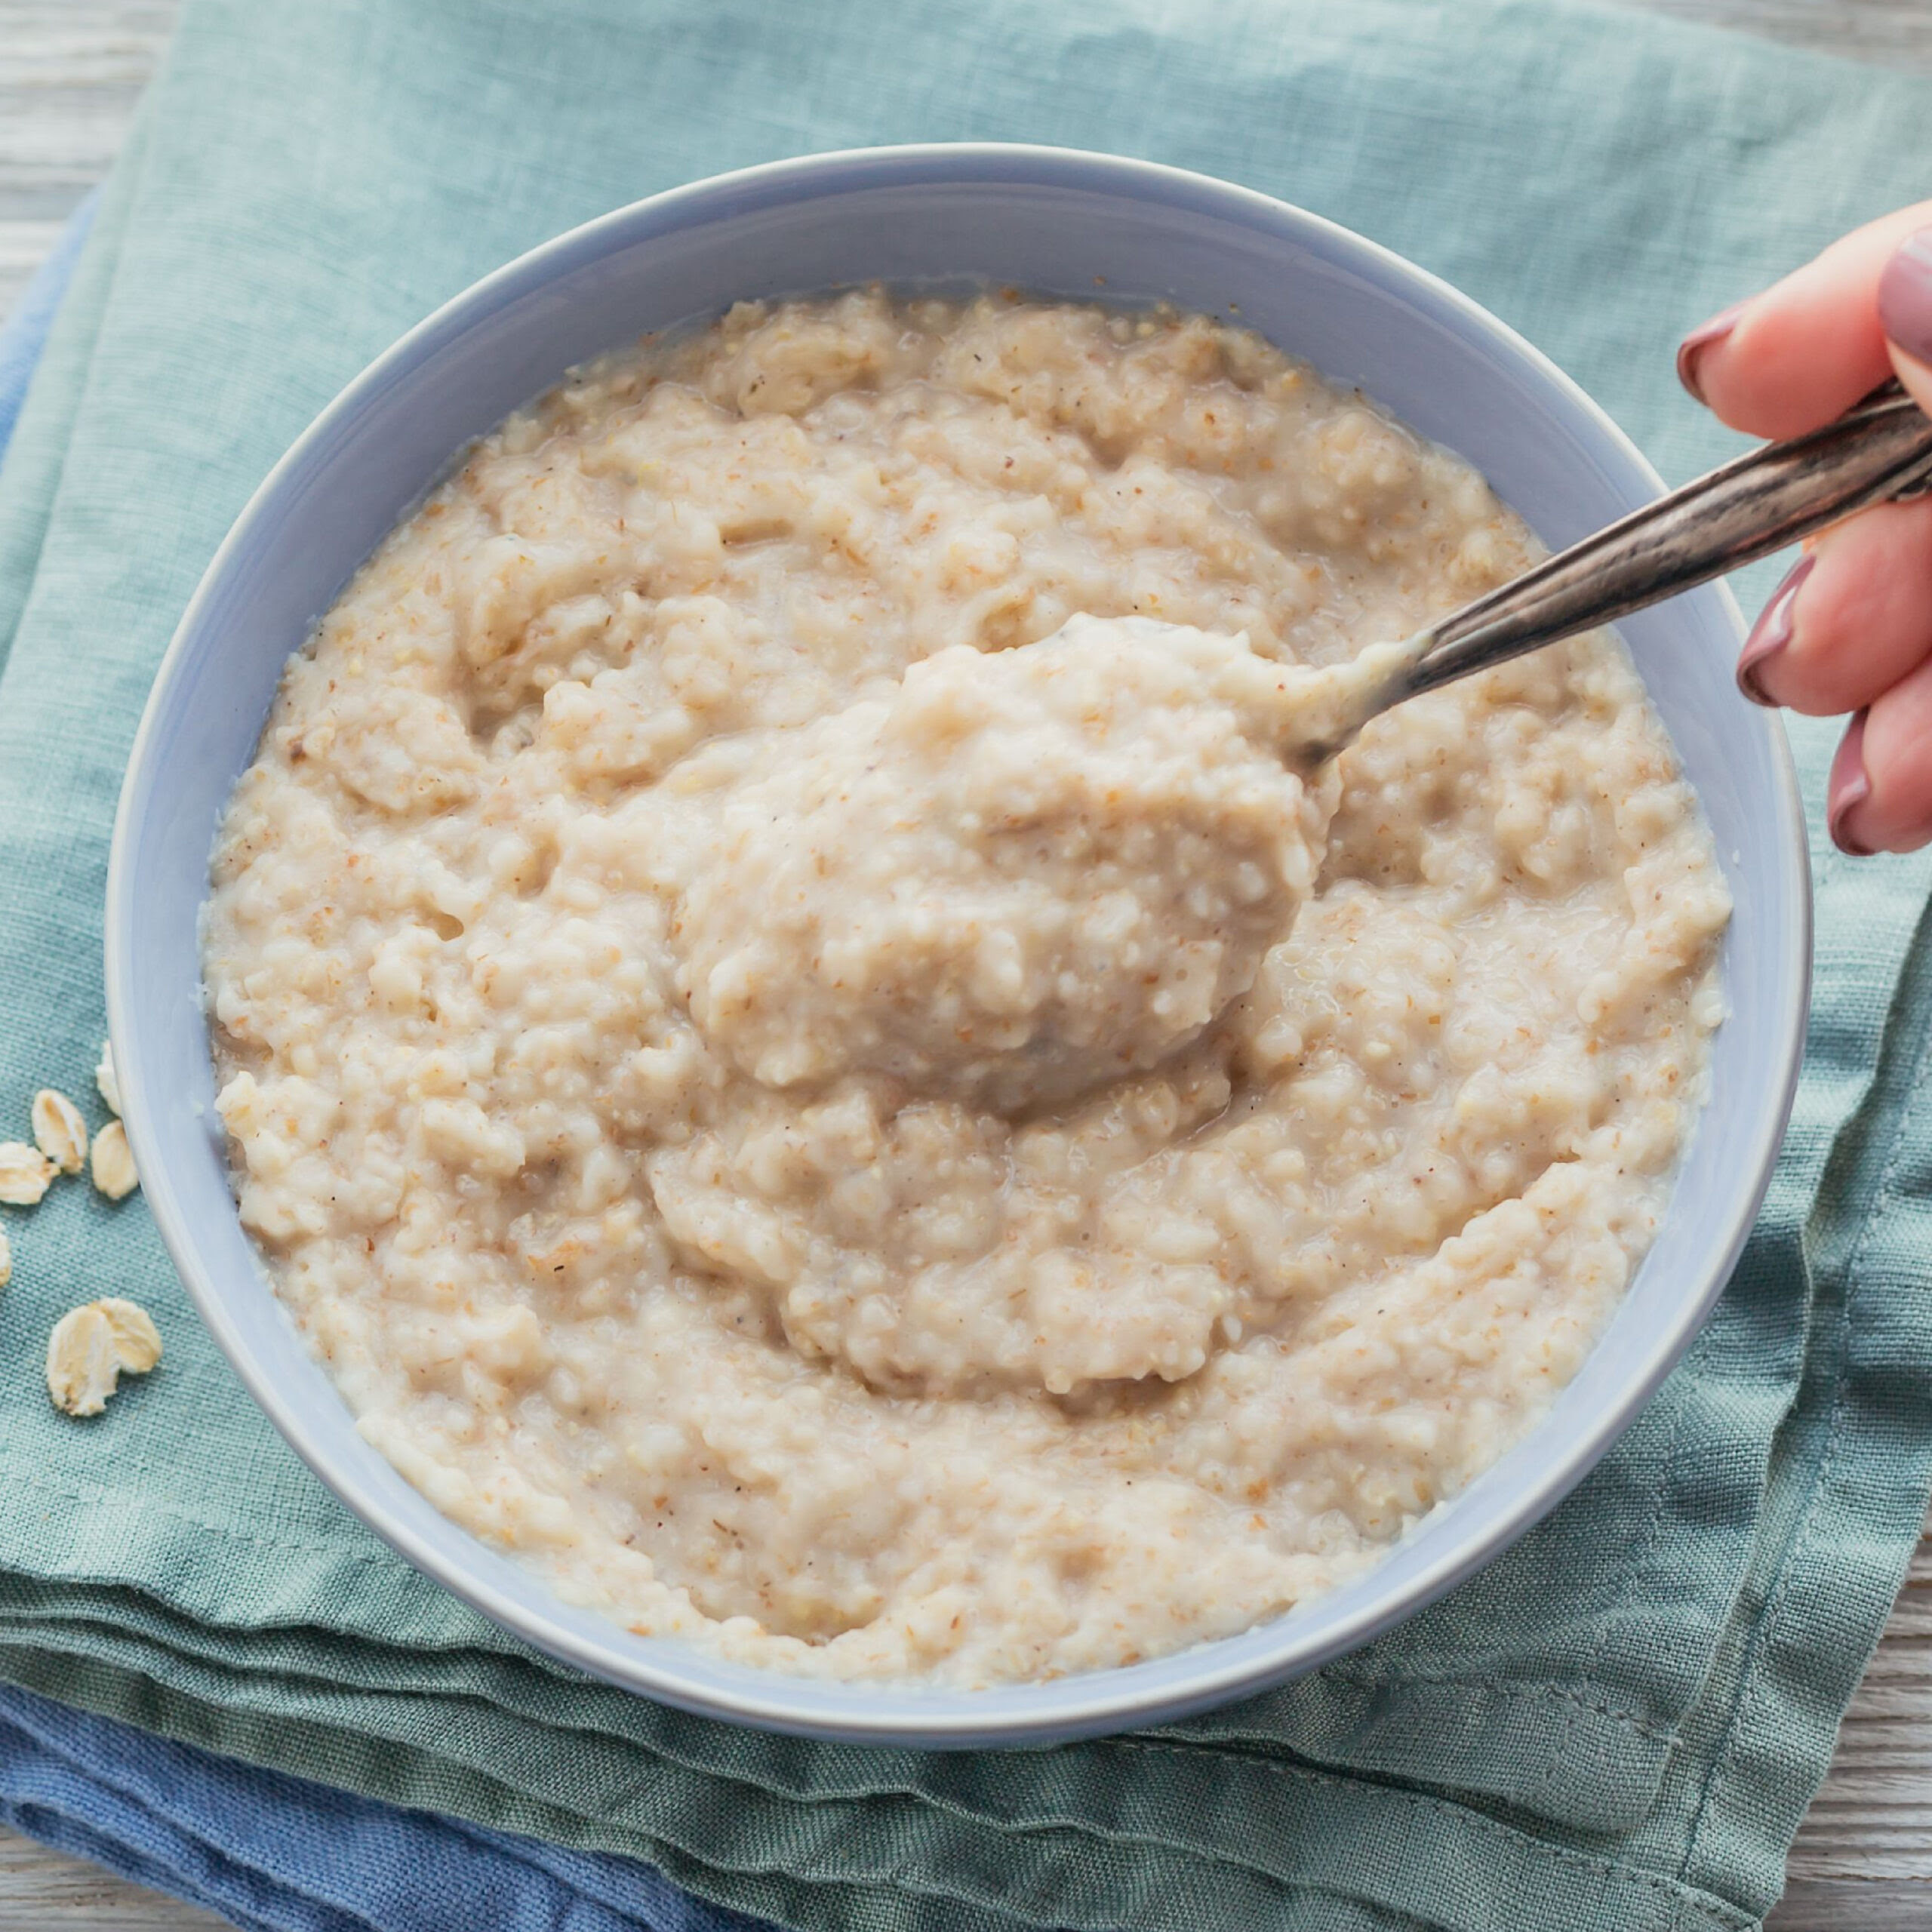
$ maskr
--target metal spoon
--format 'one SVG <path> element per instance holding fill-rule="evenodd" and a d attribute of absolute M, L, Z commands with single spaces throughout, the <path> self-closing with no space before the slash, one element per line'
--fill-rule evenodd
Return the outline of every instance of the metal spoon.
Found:
<path fill-rule="evenodd" d="M 1644 608 L 1767 555 L 1867 506 L 1932 490 L 1932 420 L 1893 382 L 1826 426 L 1802 436 L 1764 445 L 1624 517 L 1395 645 L 1372 647 L 1355 661 L 1361 672 L 1338 706 L 1322 706 L 1312 734 L 1283 749 L 1291 761 L 1311 769 L 1344 749 L 1371 718 L 1408 698 Z"/>

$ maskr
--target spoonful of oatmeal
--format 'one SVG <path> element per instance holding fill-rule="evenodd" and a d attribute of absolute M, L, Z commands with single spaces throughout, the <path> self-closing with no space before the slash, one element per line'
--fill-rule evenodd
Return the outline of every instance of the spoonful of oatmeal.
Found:
<path fill-rule="evenodd" d="M 1280 665 L 1254 654 L 1244 639 L 1143 619 L 1078 616 L 1050 638 L 1001 652 L 953 647 L 911 666 L 893 693 L 786 734 L 775 761 L 723 794 L 685 885 L 673 937 L 690 1010 L 714 1046 L 765 1085 L 783 1087 L 860 1070 L 895 1076 L 923 1093 L 1012 1113 L 1155 1066 L 1195 1037 L 1242 992 L 1314 885 L 1340 785 L 1331 769 L 1308 776 L 1284 763 L 1283 743 L 1332 723 L 1349 688 L 1337 673 Z"/>

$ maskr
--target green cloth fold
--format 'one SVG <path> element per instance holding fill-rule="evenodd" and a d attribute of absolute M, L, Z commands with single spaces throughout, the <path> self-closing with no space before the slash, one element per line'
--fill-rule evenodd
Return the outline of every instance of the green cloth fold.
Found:
<path fill-rule="evenodd" d="M 1785 1854 L 1891 1599 L 1932 1488 L 1932 1304 L 1918 1280 L 1932 1240 L 1928 857 L 1850 864 L 1820 840 L 1817 1014 L 1796 1115 L 1764 1219 L 1736 1279 L 1683 1365 L 1577 1495 L 1501 1561 L 1396 1632 L 1309 1678 L 1162 1732 L 1026 1753 L 931 1756 L 771 1738 L 672 1713 L 537 1657 L 395 1559 L 328 1497 L 263 1422 L 192 1317 L 137 1199 L 117 1208 L 74 1183 L 5 1220 L 17 1265 L 0 1306 L 0 1675 L 141 1724 L 294 1772 L 578 1844 L 641 1854 L 708 1897 L 802 1927 L 930 1932 L 1017 1928 L 1743 1928 L 1776 1898 Z M 1676 335 L 1853 223 L 1923 192 L 1932 87 L 1626 13 L 1473 0 L 1242 0 L 1209 8 L 1148 0 L 845 0 L 841 6 L 603 0 L 194 0 L 114 180 L 0 478 L 0 1139 L 18 1132 L 38 1085 L 88 1095 L 101 1026 L 99 909 L 118 777 L 156 660 L 201 569 L 260 475 L 340 383 L 427 309 L 506 257 L 610 206 L 718 169 L 806 150 L 904 139 L 1031 139 L 1136 152 L 1231 177 L 1350 223 L 1451 278 L 1553 353 L 1676 475 L 1715 459 L 1730 442 L 1670 380 Z M 39 1385 L 46 1331 L 63 1308 L 104 1292 L 137 1296 L 162 1323 L 167 1360 L 88 1423 L 55 1416 Z M 1831 731 L 1797 734 L 1815 825 Z"/>

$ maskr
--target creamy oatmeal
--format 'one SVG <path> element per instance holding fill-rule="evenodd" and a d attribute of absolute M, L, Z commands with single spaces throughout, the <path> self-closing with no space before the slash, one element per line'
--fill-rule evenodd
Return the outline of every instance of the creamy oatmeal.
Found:
<path fill-rule="evenodd" d="M 605 358 L 491 435 L 362 570 L 295 660 L 220 833 L 205 963 L 241 1211 L 286 1304 L 377 1445 L 444 1511 L 629 1626 L 792 1672 L 986 1683 L 1119 1664 L 1241 1629 L 1360 1571 L 1520 1436 L 1580 1365 L 1651 1238 L 1704 1092 L 1727 896 L 1696 804 L 1620 646 L 1587 638 L 1402 706 L 1306 780 L 1278 755 L 1298 691 L 1520 568 L 1531 540 L 1469 469 L 1246 333 L 1205 320 L 1004 300 L 902 302 L 875 292 L 735 311 L 713 328 Z"/>

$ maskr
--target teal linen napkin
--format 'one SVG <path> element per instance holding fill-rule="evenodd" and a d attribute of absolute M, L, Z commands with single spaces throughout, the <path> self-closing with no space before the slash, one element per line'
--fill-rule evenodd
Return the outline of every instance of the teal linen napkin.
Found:
<path fill-rule="evenodd" d="M 1893 1595 L 1932 1484 L 1932 1195 L 1930 952 L 1921 943 L 1932 859 L 1845 863 L 1815 835 L 1820 904 L 1817 1016 L 1795 1121 L 1761 1228 L 1721 1306 L 1678 1371 L 1577 1496 L 1485 1574 L 1374 1646 L 1263 1697 L 1159 1732 L 1041 1752 L 943 1757 L 780 1740 L 672 1714 L 535 1657 L 393 1558 L 331 1500 L 263 1422 L 193 1318 L 137 1200 L 113 1208 L 75 1183 L 6 1220 L 17 1269 L 0 1304 L 0 1674 L 72 1702 L 269 1766 L 574 1844 L 640 1854 L 706 1897 L 800 1927 L 919 1932 L 1018 1927 L 1743 1928 L 1776 1898 L 1788 1846 Z M 101 1028 L 99 908 L 118 775 L 157 657 L 198 574 L 252 486 L 321 402 L 401 329 L 491 266 L 574 221 L 698 174 L 808 149 L 914 137 L 1032 139 L 1125 150 L 1225 174 L 1352 224 L 1452 278 L 1554 354 L 1677 476 L 1718 457 L 1730 441 L 1675 390 L 1669 360 L 1678 333 L 1854 223 L 1922 193 L 1932 88 L 1629 14 L 1475 0 L 1244 0 L 1211 8 L 1138 0 L 651 1 L 194 0 L 114 180 L 0 480 L 0 1137 L 17 1132 L 39 1084 L 87 1095 Z M 62 1308 L 102 1292 L 136 1295 L 161 1321 L 168 1358 L 88 1424 L 54 1416 L 39 1385 L 45 1334 Z M 1814 823 L 1831 732 L 1798 735 Z"/>

